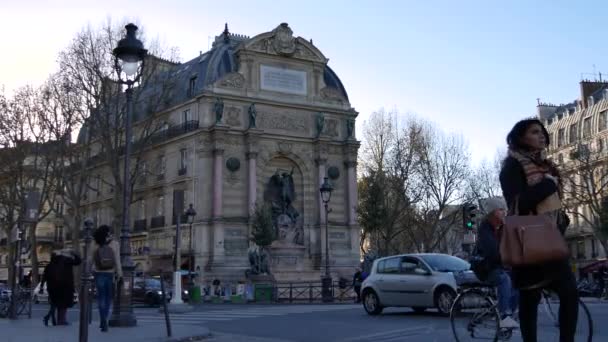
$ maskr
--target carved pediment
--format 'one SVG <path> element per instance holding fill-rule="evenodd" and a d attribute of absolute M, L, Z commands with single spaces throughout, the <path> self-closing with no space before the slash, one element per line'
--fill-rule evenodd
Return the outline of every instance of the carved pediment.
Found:
<path fill-rule="evenodd" d="M 245 77 L 239 73 L 237 72 L 233 72 L 235 73 L 230 73 L 228 74 L 219 81 L 219 86 L 227 88 L 243 89 L 245 82 Z"/>
<path fill-rule="evenodd" d="M 243 48 L 247 50 L 269 54 L 323 62 L 327 63 L 328 59 L 310 42 L 300 37 L 293 37 L 293 32 L 286 23 L 283 23 L 273 30 L 273 31 L 261 34 L 251 39 Z"/>

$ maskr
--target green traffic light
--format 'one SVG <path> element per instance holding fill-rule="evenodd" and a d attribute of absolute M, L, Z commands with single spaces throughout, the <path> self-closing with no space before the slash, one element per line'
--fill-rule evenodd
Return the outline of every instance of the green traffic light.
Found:
<path fill-rule="evenodd" d="M 466 224 L 468 228 L 472 228 L 473 226 L 473 222 L 470 221 L 466 223 Z"/>

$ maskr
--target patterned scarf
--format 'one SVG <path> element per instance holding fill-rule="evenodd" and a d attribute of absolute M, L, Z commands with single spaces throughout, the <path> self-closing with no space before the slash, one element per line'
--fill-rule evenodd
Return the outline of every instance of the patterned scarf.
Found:
<path fill-rule="evenodd" d="M 544 179 L 545 174 L 550 173 L 550 162 L 546 158 L 546 153 L 543 151 L 539 153 L 533 153 L 517 151 L 509 148 L 508 155 L 516 159 L 522 165 L 524 172 L 526 176 L 527 182 L 530 186 L 540 183 Z"/>

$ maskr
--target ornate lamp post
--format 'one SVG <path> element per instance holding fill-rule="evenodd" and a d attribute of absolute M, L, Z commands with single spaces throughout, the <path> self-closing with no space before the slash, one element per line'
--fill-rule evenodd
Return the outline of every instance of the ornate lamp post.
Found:
<path fill-rule="evenodd" d="M 81 279 L 80 302 L 79 333 L 79 342 L 88 342 L 89 313 L 92 303 L 90 303 L 90 285 L 93 280 L 93 276 L 91 273 L 91 268 L 88 262 L 89 256 L 90 244 L 92 240 L 92 232 L 94 224 L 93 220 L 90 217 L 84 220 L 84 230 L 85 234 L 84 239 L 84 244 L 83 263 Z"/>
<path fill-rule="evenodd" d="M 197 214 L 193 207 L 193 203 L 190 203 L 189 207 L 184 214 L 187 216 L 189 224 L 189 234 L 190 232 L 189 241 L 189 253 L 190 257 L 189 264 L 189 280 L 190 290 L 191 292 L 194 285 L 193 278 L 194 269 L 193 236 L 193 226 L 194 218 Z"/>
<path fill-rule="evenodd" d="M 126 327 L 135 326 L 137 322 L 133 311 L 131 298 L 132 276 L 135 267 L 131 258 L 130 237 L 130 229 L 129 225 L 130 217 L 129 211 L 131 194 L 130 179 L 130 169 L 131 137 L 132 133 L 131 120 L 133 113 L 133 85 L 138 82 L 142 75 L 144 67 L 144 59 L 147 53 L 141 41 L 136 38 L 137 26 L 131 23 L 126 26 L 126 36 L 118 42 L 117 47 L 112 51 L 115 58 L 115 67 L 118 77 L 118 83 L 127 87 L 125 91 L 127 108 L 125 119 L 125 139 L 124 162 L 122 226 L 120 240 L 120 252 L 124 278 L 118 289 L 118 293 L 115 297 L 112 315 L 108 325 Z"/>
<path fill-rule="evenodd" d="M 332 285 L 332 279 L 330 273 L 329 250 L 328 218 L 329 211 L 328 204 L 330 201 L 333 188 L 329 182 L 328 177 L 324 177 L 324 181 L 320 189 L 321 197 L 324 204 L 325 210 L 325 273 L 322 279 L 322 298 L 323 302 L 333 302 Z"/>

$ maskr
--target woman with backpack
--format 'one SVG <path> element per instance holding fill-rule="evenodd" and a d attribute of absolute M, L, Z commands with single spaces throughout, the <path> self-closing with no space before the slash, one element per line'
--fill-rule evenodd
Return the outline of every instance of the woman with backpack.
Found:
<path fill-rule="evenodd" d="M 102 332 L 108 332 L 108 318 L 112 301 L 115 276 L 122 279 L 122 269 L 120 259 L 118 242 L 113 241 L 110 227 L 106 225 L 102 225 L 95 230 L 94 239 L 97 245 L 92 254 L 92 262 L 95 278 L 100 319 L 100 328 Z"/>

